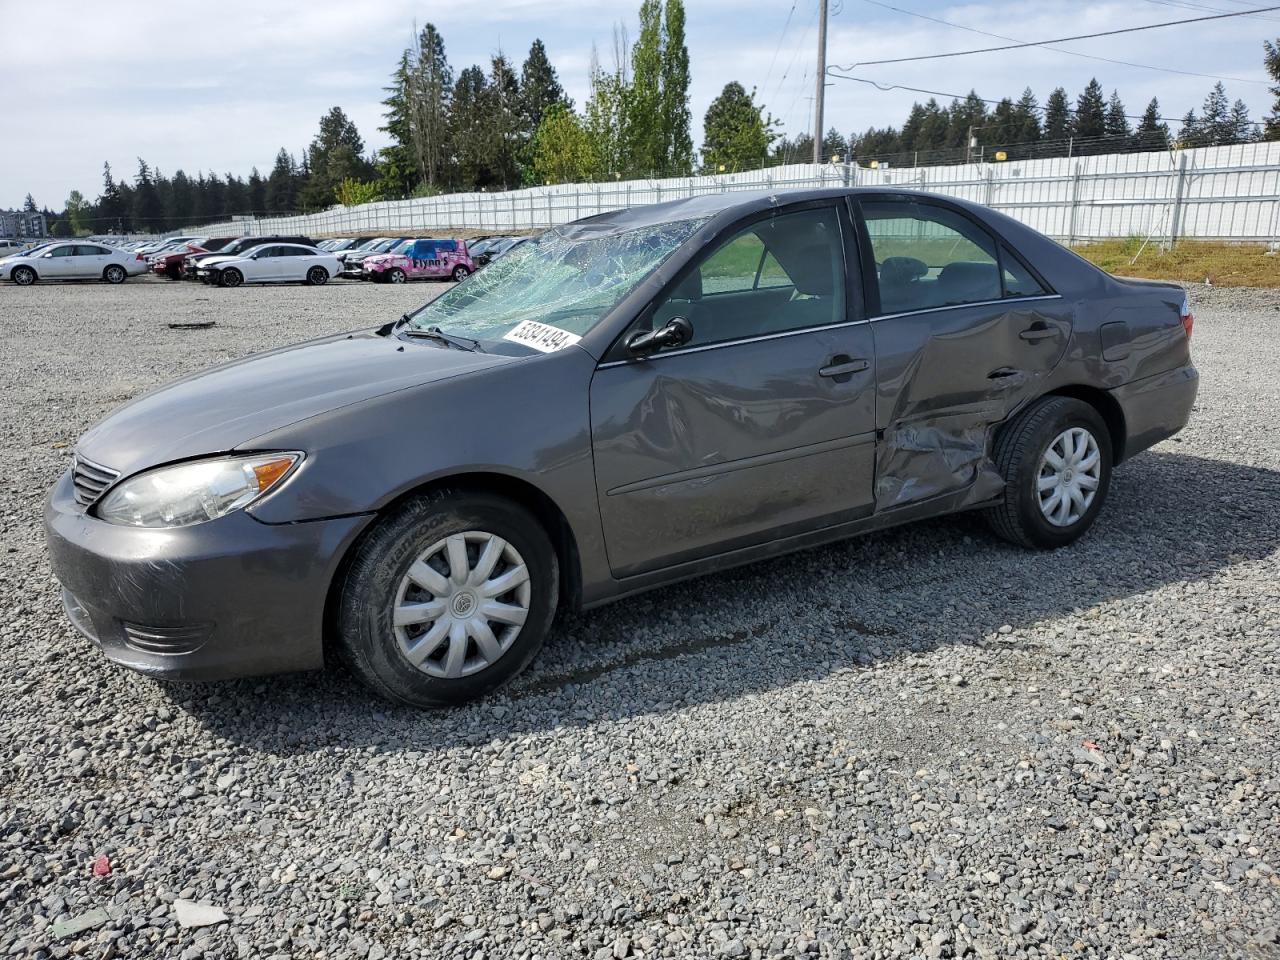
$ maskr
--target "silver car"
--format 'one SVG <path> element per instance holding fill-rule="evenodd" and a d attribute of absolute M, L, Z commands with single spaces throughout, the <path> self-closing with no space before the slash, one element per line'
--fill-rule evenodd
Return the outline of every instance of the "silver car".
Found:
<path fill-rule="evenodd" d="M 63 280 L 100 280 L 114 284 L 123 283 L 127 278 L 147 272 L 149 265 L 143 255 L 98 244 L 81 241 L 54 243 L 0 259 L 0 279 L 24 286 L 40 281 Z"/>

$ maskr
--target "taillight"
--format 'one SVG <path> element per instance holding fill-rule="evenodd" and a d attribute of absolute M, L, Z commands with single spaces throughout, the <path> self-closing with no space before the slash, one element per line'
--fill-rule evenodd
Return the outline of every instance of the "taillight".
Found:
<path fill-rule="evenodd" d="M 1188 340 L 1190 340 L 1192 336 L 1194 322 L 1189 299 L 1185 294 L 1181 309 L 1181 322 Z"/>
<path fill-rule="evenodd" d="M 141 261 L 145 260 L 143 254 L 139 253 L 137 254 L 136 255 L 136 260 Z"/>

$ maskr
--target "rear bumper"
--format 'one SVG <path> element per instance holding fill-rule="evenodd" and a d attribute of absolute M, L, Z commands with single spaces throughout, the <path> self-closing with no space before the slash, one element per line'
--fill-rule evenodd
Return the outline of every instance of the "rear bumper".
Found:
<path fill-rule="evenodd" d="M 56 485 L 45 509 L 45 531 L 52 568 L 63 588 L 63 604 L 74 626 L 97 644 L 109 660 L 149 675 L 176 680 L 212 680 L 323 667 L 324 610 L 330 584 L 347 549 L 370 519 L 362 516 L 292 524 L 265 524 L 240 511 L 214 521 L 176 529 L 145 529 L 113 525 L 87 515 L 75 503 L 68 473 Z"/>
<path fill-rule="evenodd" d="M 1120 386 L 1109 391 L 1119 404 L 1124 414 L 1126 439 L 1123 454 L 1116 457 L 1117 462 L 1127 459 L 1180 431 L 1189 420 L 1198 391 L 1199 375 L 1195 367 L 1188 365 L 1170 371 Z"/>

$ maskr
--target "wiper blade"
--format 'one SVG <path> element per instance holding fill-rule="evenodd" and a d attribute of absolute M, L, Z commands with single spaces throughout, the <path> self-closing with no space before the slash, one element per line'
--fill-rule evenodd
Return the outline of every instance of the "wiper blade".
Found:
<path fill-rule="evenodd" d="M 406 336 L 417 338 L 432 339 L 466 351 L 485 353 L 478 340 L 447 333 L 437 326 L 433 326 L 425 329 L 410 328 L 403 331 Z"/>

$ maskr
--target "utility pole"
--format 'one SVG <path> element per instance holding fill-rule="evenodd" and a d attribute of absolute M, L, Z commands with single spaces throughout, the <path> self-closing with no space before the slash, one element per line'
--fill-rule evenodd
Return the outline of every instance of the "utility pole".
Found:
<path fill-rule="evenodd" d="M 824 96 L 826 80 L 826 63 L 828 0 L 820 0 L 819 9 L 818 42 L 814 116 L 813 161 L 816 165 L 822 162 L 822 146 L 824 135 Z"/>

